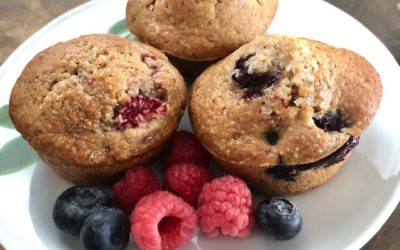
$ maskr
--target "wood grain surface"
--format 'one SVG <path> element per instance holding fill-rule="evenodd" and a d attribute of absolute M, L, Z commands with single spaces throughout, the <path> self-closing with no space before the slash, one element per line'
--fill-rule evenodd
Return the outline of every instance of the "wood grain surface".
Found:
<path fill-rule="evenodd" d="M 74 7 L 88 1 L 86 0 L 0 0 L 0 64 L 23 42 L 37 30 L 55 17 Z M 389 49 L 400 63 L 400 0 L 326 0 L 337 6 L 353 16 L 361 22 L 375 34 Z M 394 212 L 378 233 L 361 249 L 365 250 L 395 250 L 400 249 L 400 206 L 398 206 Z M 0 250 L 4 249 L 0 245 Z"/>

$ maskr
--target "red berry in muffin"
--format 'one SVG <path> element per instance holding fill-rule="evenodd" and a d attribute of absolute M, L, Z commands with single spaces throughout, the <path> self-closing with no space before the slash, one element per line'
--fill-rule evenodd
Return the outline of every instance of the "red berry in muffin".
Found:
<path fill-rule="evenodd" d="M 127 128 L 133 128 L 137 127 L 141 123 L 145 122 L 151 118 L 155 114 L 161 114 L 167 112 L 167 103 L 160 100 L 156 98 L 143 95 L 138 95 L 130 97 L 129 101 L 125 103 L 121 104 L 115 108 L 114 112 L 114 116 L 117 122 L 117 130 L 123 130 Z"/>

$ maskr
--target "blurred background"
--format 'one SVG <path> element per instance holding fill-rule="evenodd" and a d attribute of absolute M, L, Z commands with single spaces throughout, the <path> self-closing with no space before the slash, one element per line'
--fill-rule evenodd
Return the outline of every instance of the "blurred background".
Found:
<path fill-rule="evenodd" d="M 81 4 L 88 1 L 86 0 L 0 0 L 0 64 L 23 42 L 36 31 L 52 19 L 68 10 Z M 400 0 L 325 0 L 348 13 L 361 22 L 383 42 L 395 57 L 398 63 L 400 63 Z M 361 249 L 366 250 L 394 250 L 400 249 L 400 207 L 398 206 L 396 210 L 378 233 Z"/>
<path fill-rule="evenodd" d="M 349 14 L 358 20 L 380 39 L 393 54 L 399 64 L 400 64 L 400 0 L 324 0 L 336 6 Z"/>

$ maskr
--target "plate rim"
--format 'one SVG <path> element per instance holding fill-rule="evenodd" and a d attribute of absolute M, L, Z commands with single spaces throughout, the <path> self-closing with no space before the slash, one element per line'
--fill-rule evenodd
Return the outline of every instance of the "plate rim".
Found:
<path fill-rule="evenodd" d="M 92 0 L 81 4 L 59 15 L 43 26 L 24 41 L 4 60 L 0 67 L 0 79 L 2 79 L 16 60 L 22 56 L 26 51 L 28 49 L 45 35 L 49 32 L 53 31 L 60 23 L 78 14 L 110 0 Z M 381 228 L 387 221 L 399 204 L 400 200 L 400 176 L 398 175 L 390 178 L 396 178 L 398 179 L 391 194 L 388 198 L 388 201 L 385 206 L 370 223 L 368 227 L 364 229 L 362 233 L 350 244 L 345 249 L 358 249 L 365 245 Z M 396 61 L 394 56 L 376 35 L 372 32 L 359 21 L 341 9 L 328 2 L 321 0 L 317 0 L 341 12 L 341 14 L 349 17 L 363 27 L 368 32 L 378 40 L 379 42 L 391 56 L 395 63 Z M 5 234 L 4 235 L 0 229 L 0 244 L 7 249 L 10 249 L 14 238 L 7 238 Z"/>

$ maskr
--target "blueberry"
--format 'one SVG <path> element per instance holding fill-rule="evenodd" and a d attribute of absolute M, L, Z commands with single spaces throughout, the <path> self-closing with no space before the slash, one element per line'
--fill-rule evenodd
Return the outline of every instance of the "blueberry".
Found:
<path fill-rule="evenodd" d="M 85 220 L 91 213 L 103 207 L 109 207 L 113 206 L 112 198 L 103 190 L 97 187 L 85 186 L 75 186 L 65 190 L 57 199 L 53 208 L 53 221 L 58 229 L 66 233 L 78 236 Z"/>
<path fill-rule="evenodd" d="M 278 140 L 279 140 L 279 134 L 277 132 L 273 131 L 269 132 L 266 133 L 266 138 L 269 144 L 272 145 L 276 145 Z"/>
<path fill-rule="evenodd" d="M 256 222 L 259 228 L 267 235 L 269 235 L 278 240 L 287 240 L 292 239 L 297 236 L 300 231 L 302 227 L 302 217 L 298 209 L 294 204 L 287 200 L 283 198 L 277 197 L 266 199 L 260 203 L 256 210 Z"/>
<path fill-rule="evenodd" d="M 85 221 L 82 228 L 80 235 L 81 240 L 85 248 L 91 250 L 120 250 L 125 249 L 129 241 L 130 233 L 130 222 L 128 216 L 121 211 L 117 208 L 101 208 L 90 215 Z"/>
<path fill-rule="evenodd" d="M 347 120 L 343 116 L 340 111 L 330 111 L 325 113 L 322 117 L 316 118 L 314 117 L 313 119 L 316 126 L 323 130 L 327 132 L 336 131 L 340 132 L 341 129 L 348 126 L 348 124 Z"/>
<path fill-rule="evenodd" d="M 279 83 L 280 79 L 281 73 L 275 70 L 270 70 L 266 72 L 250 72 L 248 67 L 247 62 L 250 58 L 254 56 L 254 54 L 250 54 L 240 58 L 235 62 L 235 67 L 238 71 L 232 75 L 232 79 L 236 82 L 239 87 L 244 90 L 244 94 L 243 94 L 242 98 L 247 100 L 251 99 L 256 98 L 263 95 L 263 90 L 272 86 Z"/>

